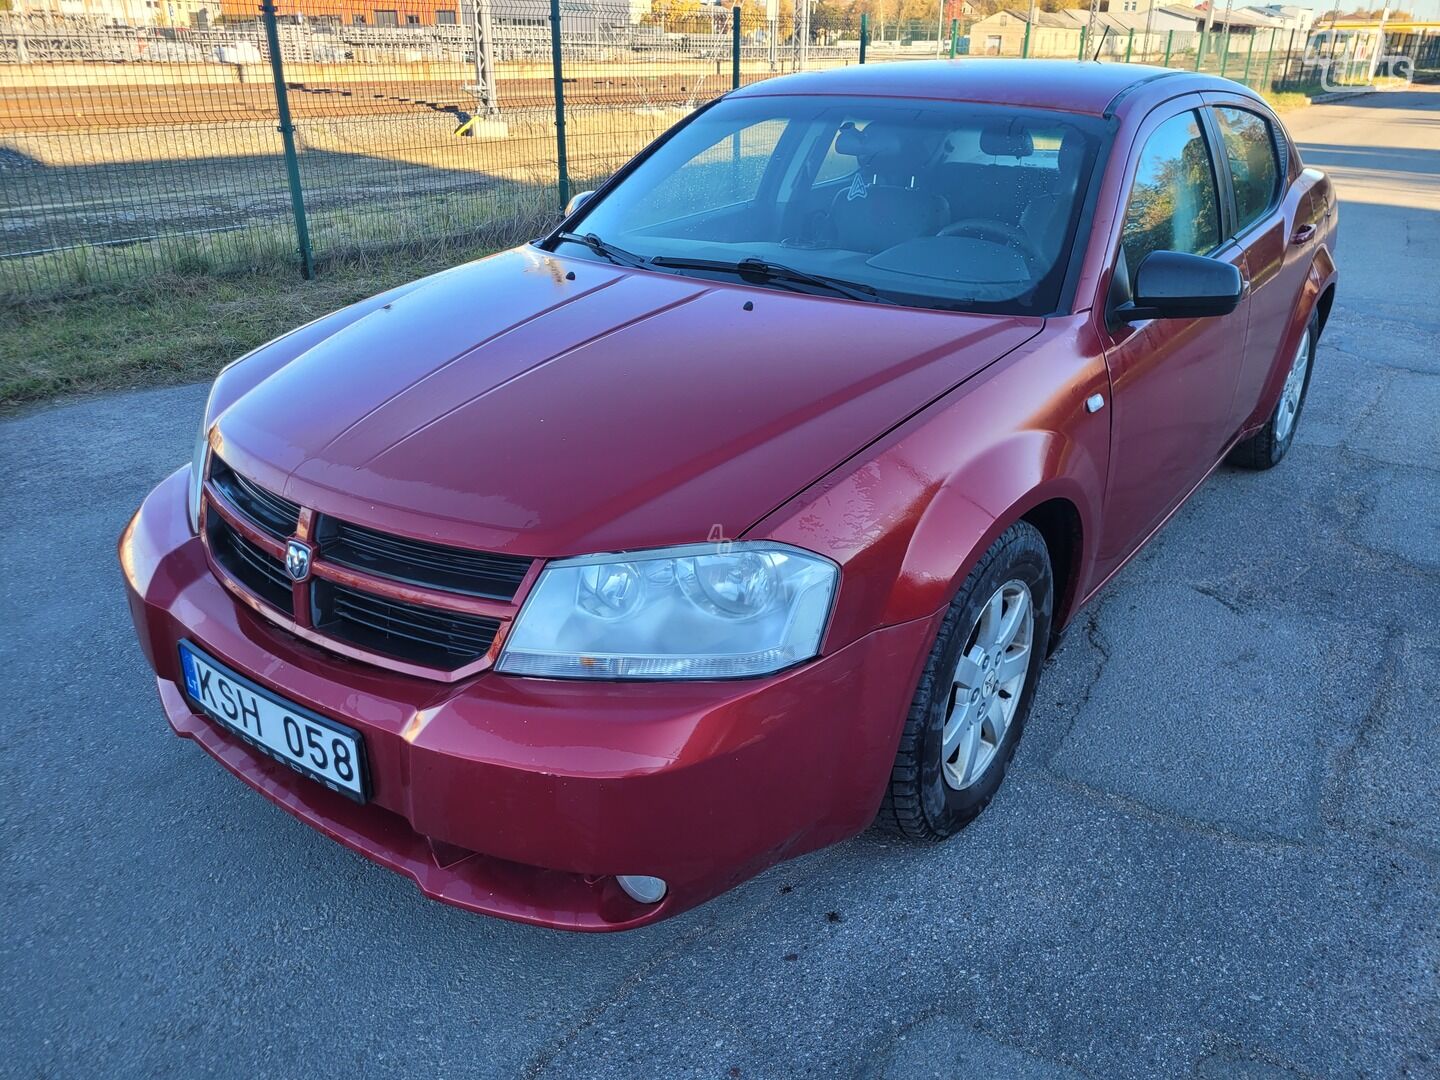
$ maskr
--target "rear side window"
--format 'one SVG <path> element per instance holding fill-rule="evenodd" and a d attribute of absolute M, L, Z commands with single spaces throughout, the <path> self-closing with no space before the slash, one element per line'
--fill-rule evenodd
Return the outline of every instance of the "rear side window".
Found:
<path fill-rule="evenodd" d="M 1146 255 L 1157 249 L 1205 255 L 1220 244 L 1217 186 L 1207 146 L 1197 113 L 1186 112 L 1163 122 L 1147 139 L 1137 169 L 1124 222 L 1122 244 L 1128 270 L 1133 275 Z"/>
<path fill-rule="evenodd" d="M 1273 204 L 1279 186 L 1279 171 L 1276 145 L 1270 123 L 1258 114 L 1239 108 L 1222 107 L 1215 110 L 1221 132 L 1235 196 L 1237 213 L 1236 231 L 1242 231 L 1263 216 Z"/>

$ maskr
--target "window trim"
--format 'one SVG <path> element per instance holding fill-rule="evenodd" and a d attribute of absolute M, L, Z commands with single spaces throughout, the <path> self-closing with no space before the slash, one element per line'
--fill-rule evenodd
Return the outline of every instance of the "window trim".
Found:
<path fill-rule="evenodd" d="M 1226 193 L 1227 212 L 1226 219 L 1226 236 L 1228 241 L 1237 241 L 1262 227 L 1282 203 L 1288 180 L 1288 163 L 1283 160 L 1275 131 L 1277 121 L 1256 109 L 1237 102 L 1225 100 L 1217 101 L 1207 98 L 1203 108 L 1208 128 L 1213 132 L 1212 165 L 1217 162 L 1213 147 L 1218 147 L 1224 159 L 1223 182 Z M 1229 154 L 1225 147 L 1224 135 L 1217 111 L 1222 107 L 1252 114 L 1266 124 L 1272 157 L 1275 167 L 1275 184 L 1270 201 L 1262 212 L 1242 228 L 1239 224 L 1239 209 L 1231 172 Z"/>

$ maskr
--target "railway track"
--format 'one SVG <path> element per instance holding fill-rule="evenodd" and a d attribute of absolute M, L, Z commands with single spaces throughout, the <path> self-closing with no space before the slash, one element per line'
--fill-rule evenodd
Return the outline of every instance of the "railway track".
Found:
<path fill-rule="evenodd" d="M 0 93 L 0 134 L 27 134 L 179 126 L 216 123 L 274 121 L 276 114 L 274 91 L 268 82 L 216 85 L 140 83 L 103 85 L 11 87 Z M 318 119 L 338 120 L 438 111 L 469 115 L 475 98 L 456 80 L 430 81 L 321 82 L 317 81 L 289 84 L 291 114 L 299 121 Z M 682 106 L 702 102 L 730 88 L 729 70 L 720 75 L 641 77 L 582 77 L 564 81 L 566 107 L 655 107 Z M 500 79 L 497 92 L 502 109 L 553 108 L 553 82 L 546 77 Z"/>

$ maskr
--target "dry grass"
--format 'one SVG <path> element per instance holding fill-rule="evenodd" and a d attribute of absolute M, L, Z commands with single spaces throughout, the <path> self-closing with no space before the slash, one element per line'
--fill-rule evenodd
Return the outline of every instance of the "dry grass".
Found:
<path fill-rule="evenodd" d="M 1296 91 L 1271 91 L 1262 93 L 1266 100 L 1277 113 L 1305 107 L 1310 104 L 1310 97 L 1304 93 Z"/>

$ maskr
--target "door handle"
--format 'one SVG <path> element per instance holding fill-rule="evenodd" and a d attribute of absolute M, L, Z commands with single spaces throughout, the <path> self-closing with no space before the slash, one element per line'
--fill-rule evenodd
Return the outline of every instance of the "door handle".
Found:
<path fill-rule="evenodd" d="M 1313 239 L 1317 231 L 1316 225 L 1307 223 L 1298 227 L 1292 237 L 1292 244 L 1297 245 L 1303 245 Z"/>

